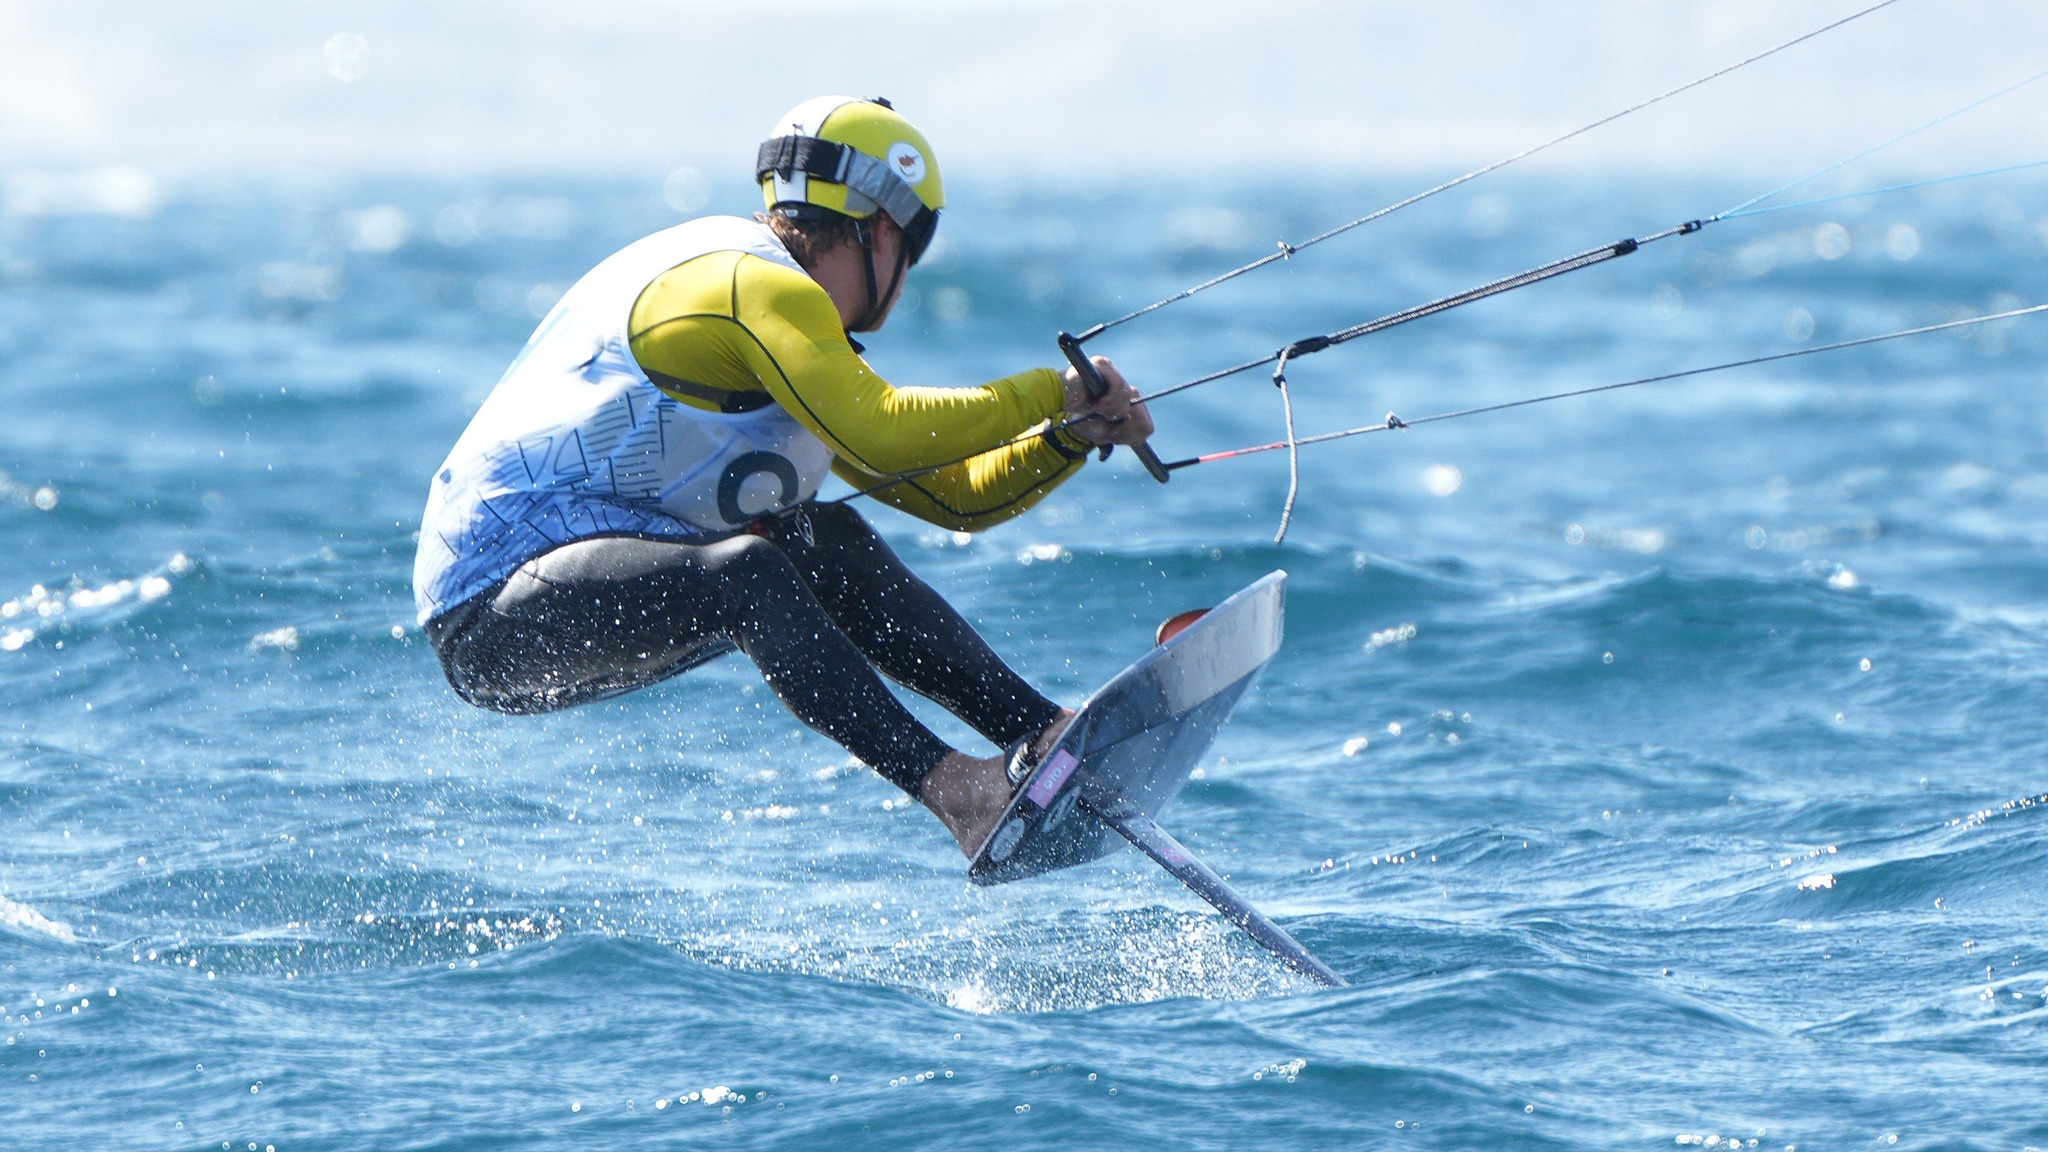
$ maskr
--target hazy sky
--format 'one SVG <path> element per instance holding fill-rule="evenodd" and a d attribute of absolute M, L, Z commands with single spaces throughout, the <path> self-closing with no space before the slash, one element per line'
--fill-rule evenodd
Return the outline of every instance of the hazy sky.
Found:
<path fill-rule="evenodd" d="M 1870 0 L 1503 0 L 954 2 L 793 0 L 772 5 L 645 0 L 179 0 L 0 0 L 0 172 L 123 164 L 169 173 L 198 170 L 663 172 L 679 164 L 744 169 L 760 136 L 786 107 L 818 93 L 886 94 L 926 129 L 950 170 L 1063 172 L 1079 183 L 1105 167 L 1167 181 L 1225 170 L 1333 181 L 1360 168 L 1430 170 L 1491 159 L 1859 8 Z M 1888 9 L 1560 150 L 1545 165 L 1779 171 L 1832 159 L 2048 66 L 2048 4 L 2038 0 L 1903 0 Z M 1933 172 L 2048 157 L 2048 80 L 1899 150 L 1889 171 Z"/>

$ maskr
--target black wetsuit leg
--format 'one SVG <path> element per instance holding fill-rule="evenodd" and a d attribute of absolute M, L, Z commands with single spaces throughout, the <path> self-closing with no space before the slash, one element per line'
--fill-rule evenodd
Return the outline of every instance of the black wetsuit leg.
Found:
<path fill-rule="evenodd" d="M 565 544 L 524 565 L 503 583 L 430 622 L 428 629 L 452 686 L 469 702 L 508 713 L 542 712 L 612 695 L 675 675 L 736 645 L 756 663 L 768 683 L 791 711 L 911 794 L 950 748 L 895 699 L 858 648 L 840 630 L 775 542 L 742 534 L 706 545 L 635 537 L 600 537 Z"/>
<path fill-rule="evenodd" d="M 790 710 L 910 793 L 948 748 L 883 688 L 873 668 L 946 707 L 999 746 L 1039 733 L 1060 709 L 1014 673 L 944 599 L 912 574 L 856 511 L 842 505 L 811 505 L 766 527 L 768 538 L 741 535 L 706 545 L 626 536 L 575 541 L 531 561 L 502 584 L 429 622 L 428 629 L 452 686 L 471 704 L 513 713 L 543 712 L 614 695 L 678 674 L 738 646 L 751 657 Z"/>
<path fill-rule="evenodd" d="M 875 666 L 896 682 L 940 704 L 999 747 L 1042 732 L 1057 716 L 1060 708 L 1016 674 L 949 603 L 909 570 L 857 510 L 847 504 L 813 504 L 771 522 L 764 531 L 783 549 L 836 624 Z"/>

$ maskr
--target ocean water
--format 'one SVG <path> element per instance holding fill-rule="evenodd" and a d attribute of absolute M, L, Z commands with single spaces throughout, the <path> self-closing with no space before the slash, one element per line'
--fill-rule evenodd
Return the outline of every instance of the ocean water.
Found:
<path fill-rule="evenodd" d="M 1289 641 L 1164 822 L 1353 983 L 1309 988 L 1133 853 L 1045 879 L 976 890 L 937 823 L 784 713 L 737 657 L 634 696 L 540 718 L 495 717 L 454 699 L 411 615 L 412 540 L 429 473 L 560 287 L 618 245 L 681 218 L 668 199 L 745 212 L 746 189 L 646 181 L 285 181 L 172 182 L 152 196 L 17 196 L 0 229 L 0 1110 L 8 1147 L 230 1150 L 569 1148 L 2019 1148 L 2048 1144 L 2048 974 L 2041 885 L 2048 855 L 2048 322 L 2034 318 L 1304 449 L 1300 501 L 1286 544 L 1271 543 L 1288 482 L 1283 453 L 1194 467 L 1157 488 L 1123 455 L 1093 466 L 1023 521 L 962 539 L 877 508 L 883 532 L 1034 681 L 1071 701 L 1145 650 L 1155 622 L 1281 568 L 1290 572 Z M 1299 361 L 1290 372 L 1302 432 L 1502 401 L 2048 300 L 2048 185 L 2007 180 L 1728 222 L 1590 271 Z M 1051 333 L 1106 317 L 1420 186 L 1366 181 L 1338 204 L 1295 182 L 1245 180 L 1186 195 L 963 181 L 933 257 L 870 359 L 898 382 L 966 383 L 1056 359 Z M 1538 174 L 1477 183 L 1114 333 L 1097 344 L 1148 389 L 1584 247 L 1702 215 L 1756 189 L 1691 181 Z M 1280 397 L 1258 372 L 1159 403 L 1157 446 L 1168 459 L 1276 438 Z"/>

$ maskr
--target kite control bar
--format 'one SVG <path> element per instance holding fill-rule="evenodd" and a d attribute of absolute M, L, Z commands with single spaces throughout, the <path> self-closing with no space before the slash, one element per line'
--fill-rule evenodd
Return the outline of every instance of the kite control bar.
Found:
<path fill-rule="evenodd" d="M 1099 400 L 1108 392 L 1109 386 L 1083 349 L 1079 340 L 1069 333 L 1062 331 L 1057 338 L 1059 347 L 1080 378 L 1091 400 Z M 1153 479 L 1162 484 L 1169 482 L 1170 474 L 1148 443 L 1141 442 L 1130 447 Z M 1099 458 L 1106 459 L 1114 446 L 1105 444 L 1099 447 Z"/>

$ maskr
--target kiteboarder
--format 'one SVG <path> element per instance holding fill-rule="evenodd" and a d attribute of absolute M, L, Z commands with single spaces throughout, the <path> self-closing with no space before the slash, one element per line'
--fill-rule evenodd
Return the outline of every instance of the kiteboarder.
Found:
<path fill-rule="evenodd" d="M 869 367 L 853 334 L 880 330 L 901 297 L 906 274 L 930 244 L 944 200 L 939 168 L 926 139 L 885 101 L 830 96 L 802 103 L 779 122 L 756 161 L 767 210 L 753 219 L 705 217 L 644 237 L 603 261 L 563 295 L 485 401 L 432 480 L 413 578 L 420 620 L 456 693 L 471 704 L 508 713 L 538 713 L 615 695 L 676 675 L 737 647 L 791 711 L 935 812 L 971 857 L 1012 793 L 1011 759 L 1031 760 L 1070 714 L 1017 676 L 943 598 L 908 570 L 851 504 L 814 499 L 828 472 L 904 511 L 953 531 L 975 531 L 1019 515 L 1077 472 L 1097 446 L 1142 443 L 1153 427 L 1136 393 L 1106 359 L 1093 360 L 1111 388 L 1094 400 L 1073 369 L 1035 368 L 972 388 L 893 387 Z M 941 704 L 1009 754 L 974 758 L 947 745 L 890 695 L 882 675 Z"/>

